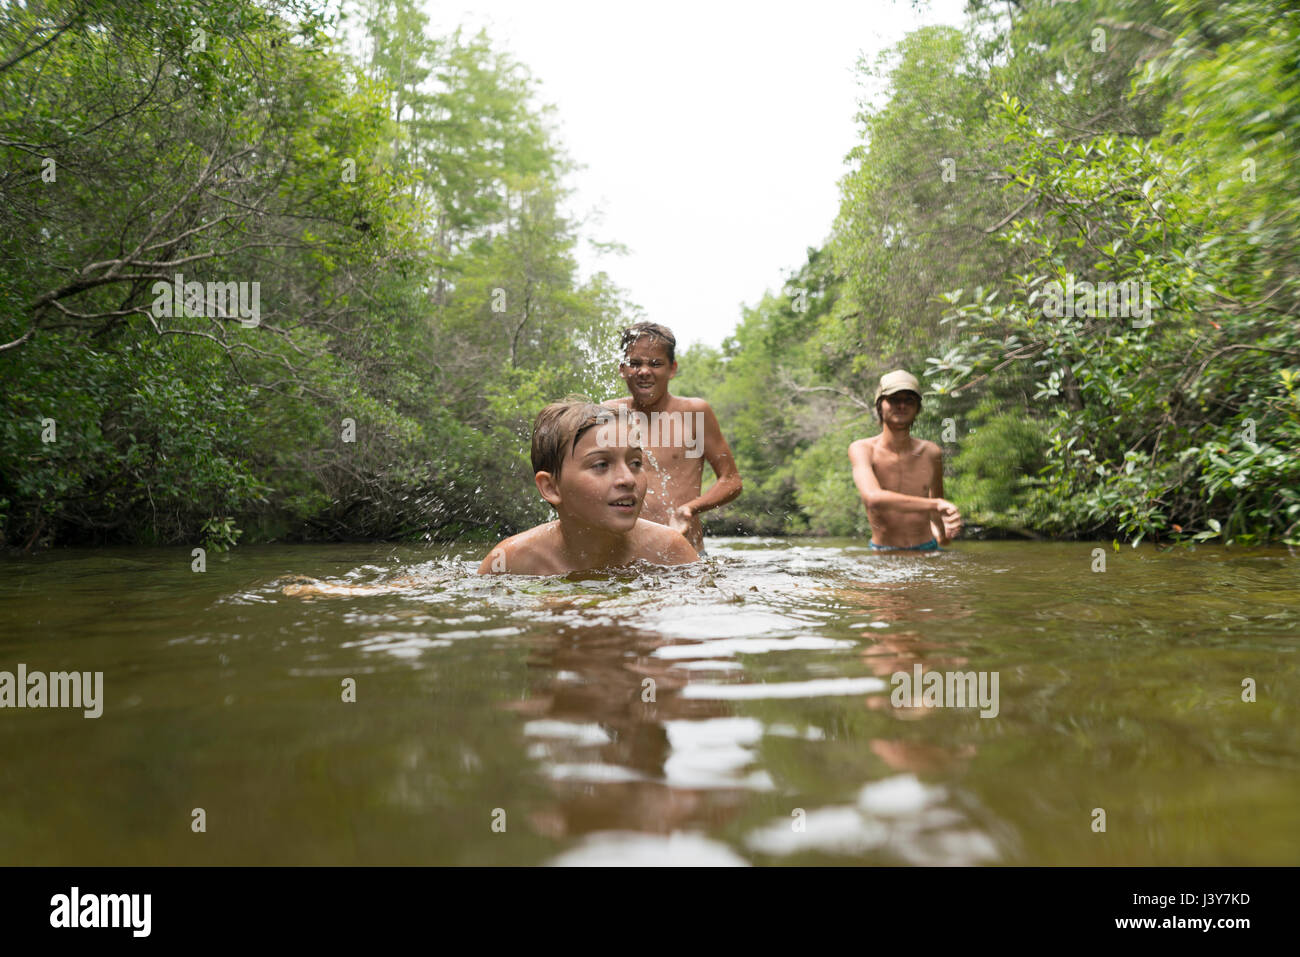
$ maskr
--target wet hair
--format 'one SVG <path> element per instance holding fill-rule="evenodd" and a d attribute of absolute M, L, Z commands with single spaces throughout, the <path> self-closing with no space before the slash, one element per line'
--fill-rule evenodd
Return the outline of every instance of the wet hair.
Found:
<path fill-rule="evenodd" d="M 672 331 L 665 326 L 649 322 L 639 322 L 624 329 L 621 335 L 620 347 L 625 357 L 629 347 L 642 338 L 649 338 L 653 342 L 661 342 L 666 346 L 668 361 L 671 363 L 675 361 L 675 350 L 676 340 Z"/>
<path fill-rule="evenodd" d="M 558 481 L 564 459 L 574 450 L 582 434 L 591 427 L 613 420 L 616 415 L 614 411 L 596 404 L 585 396 L 570 394 L 564 399 L 547 405 L 537 416 L 534 423 L 531 446 L 531 460 L 534 472 L 547 471 Z"/>
<path fill-rule="evenodd" d="M 891 396 L 882 396 L 876 400 L 873 410 L 874 420 L 879 423 L 883 422 L 883 418 L 880 407 L 883 400 Z M 916 396 L 917 402 L 918 416 L 923 404 L 923 399 L 921 395 L 909 389 L 898 392 L 892 394 L 897 395 L 905 392 Z"/>

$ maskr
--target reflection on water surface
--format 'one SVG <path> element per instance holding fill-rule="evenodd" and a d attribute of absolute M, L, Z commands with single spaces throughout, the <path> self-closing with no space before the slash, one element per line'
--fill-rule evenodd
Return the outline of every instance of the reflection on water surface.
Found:
<path fill-rule="evenodd" d="M 474 576 L 483 547 L 275 546 L 236 549 L 192 574 L 187 551 L 68 551 L 0 564 L 0 669 L 103 670 L 106 705 L 100 720 L 48 709 L 0 710 L 6 784 L 0 810 L 2 864 L 437 863 L 1294 864 L 1300 844 L 1293 822 L 1300 760 L 1294 717 L 1300 574 L 1286 551 L 1112 552 L 1106 573 L 1092 573 L 1091 544 L 964 543 L 942 555 L 873 555 L 860 543 L 840 540 L 714 539 L 703 564 L 554 579 Z M 977 709 L 891 702 L 891 676 L 920 671 L 998 673 L 998 716 L 982 720 Z M 207 833 L 190 831 L 192 809 L 206 811 Z M 1107 810 L 1106 833 L 1092 831 L 1094 808 Z M 338 594 L 308 594 L 305 581 L 323 582 Z M 1245 678 L 1255 679 L 1257 701 L 1241 701 Z"/>

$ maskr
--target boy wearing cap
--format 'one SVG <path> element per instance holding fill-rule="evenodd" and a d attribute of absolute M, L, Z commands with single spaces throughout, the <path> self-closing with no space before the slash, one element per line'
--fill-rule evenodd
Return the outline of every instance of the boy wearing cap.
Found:
<path fill-rule="evenodd" d="M 882 425 L 881 434 L 853 442 L 848 450 L 854 478 L 872 529 L 871 549 L 883 551 L 910 550 L 933 552 L 959 534 L 962 526 L 959 510 L 943 497 L 942 451 L 936 443 L 911 437 L 910 428 L 921 408 L 920 382 L 907 371 L 897 370 L 883 376 L 875 397 L 875 415 Z"/>

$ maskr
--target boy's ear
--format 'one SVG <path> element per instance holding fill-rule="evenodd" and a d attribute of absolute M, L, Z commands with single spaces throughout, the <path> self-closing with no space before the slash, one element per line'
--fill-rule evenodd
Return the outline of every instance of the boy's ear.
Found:
<path fill-rule="evenodd" d="M 557 482 L 550 472 L 538 471 L 535 475 L 535 482 L 539 492 L 546 501 L 557 508 L 561 501 Z"/>

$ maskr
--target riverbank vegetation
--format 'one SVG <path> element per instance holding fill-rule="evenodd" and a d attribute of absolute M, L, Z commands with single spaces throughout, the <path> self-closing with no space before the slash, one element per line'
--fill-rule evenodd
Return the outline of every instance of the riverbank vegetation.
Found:
<path fill-rule="evenodd" d="M 841 211 L 828 240 L 784 286 L 749 310 L 722 349 L 697 348 L 684 357 L 685 389 L 710 396 L 731 428 L 747 492 L 727 513 L 725 523 L 770 533 L 794 529 L 861 536 L 868 530 L 844 462 L 848 440 L 875 431 L 869 407 L 879 375 L 898 366 L 922 373 L 930 390 L 915 432 L 945 445 L 948 492 L 973 522 L 1013 533 L 1112 537 L 1129 542 L 1212 539 L 1243 544 L 1300 543 L 1300 198 L 1294 185 L 1300 105 L 1293 69 L 1300 60 L 1300 13 L 1264 3 L 1144 0 L 973 4 L 967 31 L 938 26 L 914 32 L 879 62 L 859 65 L 864 74 L 887 82 L 887 94 L 860 115 L 862 142 L 842 183 Z"/>
<path fill-rule="evenodd" d="M 432 37 L 416 2 L 368 4 L 346 24 L 329 24 L 309 3 L 220 0 L 139 3 L 63 0 L 8 8 L 0 68 L 0 193 L 0 534 L 9 545 L 116 541 L 224 545 L 274 537 L 456 536 L 469 529 L 530 524 L 541 512 L 526 484 L 526 438 L 536 408 L 558 393 L 597 390 L 590 355 L 609 344 L 629 310 L 604 274 L 580 281 L 574 255 L 580 227 L 561 213 L 567 163 L 526 71 L 479 36 Z M 211 284 L 236 283 L 260 314 L 215 301 Z"/>
<path fill-rule="evenodd" d="M 350 5 L 341 23 L 304 0 L 52 0 L 8 6 L 0 45 L 0 543 L 16 547 L 120 542 L 228 547 L 239 541 L 494 536 L 544 519 L 526 464 L 530 422 L 543 403 L 571 391 L 614 395 L 617 328 L 643 317 L 604 273 L 581 277 L 574 250 L 593 239 L 564 210 L 570 165 L 528 72 L 482 34 L 433 36 L 415 0 Z M 949 495 L 976 525 L 1015 534 L 1300 544 L 1300 196 L 1293 182 L 1300 123 L 1300 15 L 1259 0 L 1030 0 L 971 4 L 965 28 L 923 28 L 859 71 L 878 90 L 864 106 L 835 224 L 801 269 L 748 309 L 722 347 L 683 350 L 674 391 L 709 398 L 739 459 L 745 495 L 707 518 L 712 532 L 863 534 L 868 530 L 844 454 L 849 441 L 874 431 L 869 405 L 880 373 L 905 366 L 930 388 L 916 433 L 945 445 Z"/>

